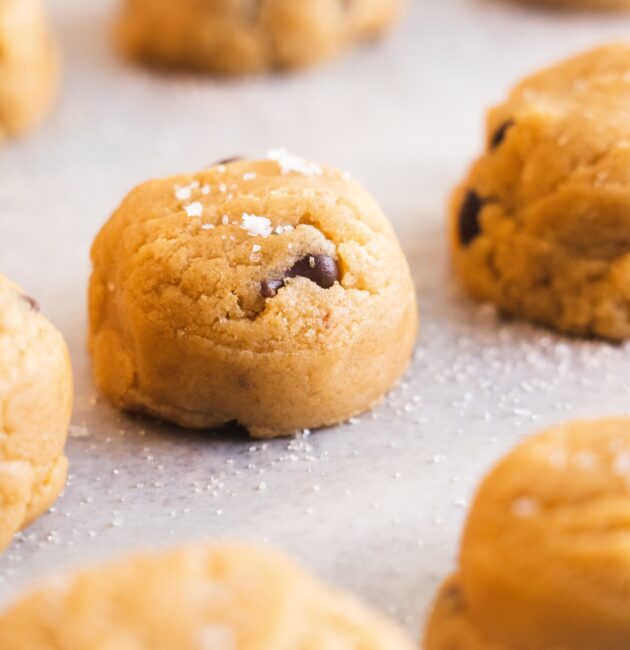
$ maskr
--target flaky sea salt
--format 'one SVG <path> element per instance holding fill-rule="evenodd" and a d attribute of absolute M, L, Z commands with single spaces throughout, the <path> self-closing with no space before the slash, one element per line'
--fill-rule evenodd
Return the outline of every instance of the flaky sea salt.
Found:
<path fill-rule="evenodd" d="M 183 207 L 189 217 L 201 217 L 203 213 L 203 205 L 197 201 Z"/>
<path fill-rule="evenodd" d="M 261 236 L 266 237 L 270 235 L 273 229 L 270 221 L 268 218 L 247 213 L 243 213 L 240 227 L 248 232 L 252 236 Z"/>
<path fill-rule="evenodd" d="M 270 150 L 267 155 L 268 159 L 272 160 L 277 162 L 281 168 L 283 174 L 294 172 L 300 173 L 306 176 L 318 176 L 322 175 L 322 168 L 315 163 L 309 162 L 298 156 L 289 153 L 286 149 L 281 148 Z"/>
<path fill-rule="evenodd" d="M 175 189 L 175 195 L 178 200 L 182 201 L 190 199 L 192 195 L 192 190 L 199 188 L 199 181 L 192 181 L 190 184 L 181 186 L 176 184 Z"/>
<path fill-rule="evenodd" d="M 627 453 L 621 453 L 614 457 L 613 466 L 613 470 L 616 474 L 621 475 L 626 475 L 630 473 L 630 455 Z"/>
<path fill-rule="evenodd" d="M 539 511 L 539 507 L 537 503 L 533 498 L 523 497 L 515 500 L 512 504 L 512 511 L 515 516 L 519 518 L 530 518 L 536 515 Z"/>

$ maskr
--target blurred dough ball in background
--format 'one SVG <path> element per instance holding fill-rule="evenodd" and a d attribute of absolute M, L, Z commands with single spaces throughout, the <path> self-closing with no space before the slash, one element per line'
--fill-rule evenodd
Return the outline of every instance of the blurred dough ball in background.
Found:
<path fill-rule="evenodd" d="M 17 135 L 27 131 L 38 122 L 49 109 L 57 90 L 59 59 L 44 4 L 41 0 L 0 0 L 0 141 L 8 136 Z"/>
<path fill-rule="evenodd" d="M 451 205 L 451 246 L 457 275 L 473 298 L 495 304 L 501 312 L 548 326 L 571 335 L 602 337 L 620 341 L 630 338 L 630 149 L 627 142 L 630 135 L 630 42 L 609 43 L 549 66 L 525 78 L 511 90 L 506 101 L 488 111 L 486 147 L 454 194 Z"/>
<path fill-rule="evenodd" d="M 13 535 L 49 508 L 64 487 L 67 470 L 67 461 L 64 451 L 72 407 L 72 375 L 67 349 L 61 335 L 38 311 L 35 301 L 25 296 L 19 288 L 0 275 L 0 551 L 9 544 Z"/>
<path fill-rule="evenodd" d="M 133 56 L 158 64 L 193 68 L 219 74 L 234 75 L 278 69 L 300 69 L 326 60 L 337 54 L 351 43 L 371 39 L 381 35 L 392 23 L 401 10 L 402 0 L 179 0 L 172 2 L 161 0 L 124 0 L 119 29 L 120 41 L 124 49 Z"/>
<path fill-rule="evenodd" d="M 415 647 L 400 629 L 351 596 L 329 588 L 297 566 L 276 553 L 244 545 L 224 544 L 191 546 L 177 550 L 134 555 L 110 565 L 52 581 L 24 597 L 0 616 L 0 647 L 4 650 L 261 650 L 410 650 Z"/>
<path fill-rule="evenodd" d="M 630 575 L 630 418 L 562 424 L 525 441 L 498 463 L 482 483 L 474 501 L 463 534 L 458 571 L 446 581 L 437 598 L 425 638 L 424 650 L 627 650 L 630 646 L 630 610 L 628 598 Z"/>
<path fill-rule="evenodd" d="M 568 11 L 573 10 L 607 11 L 624 10 L 630 9 L 630 0 L 516 0 L 522 4 L 528 4 L 537 6 L 543 8 L 566 10 Z"/>

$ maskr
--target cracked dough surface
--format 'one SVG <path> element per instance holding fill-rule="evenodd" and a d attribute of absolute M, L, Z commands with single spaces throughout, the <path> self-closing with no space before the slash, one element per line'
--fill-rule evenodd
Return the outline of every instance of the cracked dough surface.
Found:
<path fill-rule="evenodd" d="M 397 627 L 351 596 L 330 589 L 298 567 L 275 553 L 243 545 L 199 545 L 166 552 L 135 555 L 113 564 L 57 580 L 29 594 L 0 616 L 0 647 L 6 650 L 410 650 L 414 647 Z"/>
<path fill-rule="evenodd" d="M 39 121 L 49 107 L 56 92 L 58 72 L 58 57 L 43 2 L 39 0 L 0 0 L 0 141 L 8 136 L 20 134 L 26 131 Z"/>
<path fill-rule="evenodd" d="M 458 572 L 447 580 L 437 598 L 425 638 L 424 650 L 627 650 L 630 643 L 630 418 L 584 421 L 559 426 L 528 439 L 504 458 L 485 478 L 474 500 L 462 539 Z"/>
<path fill-rule="evenodd" d="M 339 172 L 283 154 L 278 160 L 242 161 L 210 168 L 193 175 L 151 181 L 137 188 L 126 198 L 95 240 L 92 251 L 93 271 L 90 288 L 90 337 L 96 380 L 102 391 L 118 407 L 152 414 L 191 428 L 214 428 L 236 420 L 254 436 L 269 437 L 340 422 L 373 406 L 393 386 L 407 365 L 415 339 L 417 324 L 415 293 L 406 260 L 388 220 L 365 190 Z M 337 260 L 341 279 L 328 289 L 304 277 L 290 278 L 272 299 L 261 295 L 261 282 L 282 276 L 298 259 L 319 254 Z"/>
<path fill-rule="evenodd" d="M 388 28 L 399 12 L 402 0 L 266 0 L 179 0 L 175 3 L 161 0 L 126 0 L 120 26 L 120 37 L 124 48 L 135 56 L 163 64 L 190 67 L 223 74 L 241 74 L 273 69 L 302 68 L 330 58 L 351 43 L 376 37 Z"/>
<path fill-rule="evenodd" d="M 13 535 L 49 508 L 64 486 L 67 469 L 67 460 L 63 452 L 71 413 L 72 395 L 72 376 L 67 349 L 60 333 L 39 313 L 16 286 L 0 275 L 0 551 L 9 544 Z"/>
<path fill-rule="evenodd" d="M 535 74 L 516 86 L 505 103 L 489 111 L 487 129 L 487 151 L 473 166 L 464 183 L 454 193 L 451 208 L 451 238 L 456 270 L 469 292 L 476 298 L 496 303 L 504 313 L 538 322 L 574 335 L 594 335 L 615 340 L 630 338 L 630 115 L 627 108 L 630 97 L 630 44 L 618 43 L 598 48 Z"/>

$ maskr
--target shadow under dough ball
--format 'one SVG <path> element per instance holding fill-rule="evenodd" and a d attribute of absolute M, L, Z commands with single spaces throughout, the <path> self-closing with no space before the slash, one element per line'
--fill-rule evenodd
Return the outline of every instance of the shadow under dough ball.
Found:
<path fill-rule="evenodd" d="M 59 59 L 44 4 L 41 0 L 1 0 L 0 5 L 0 141 L 7 137 L 22 134 L 34 126 L 48 110 L 57 91 Z"/>
<path fill-rule="evenodd" d="M 64 487 L 67 470 L 67 460 L 64 453 L 72 406 L 72 375 L 67 348 L 60 333 L 39 313 L 36 301 L 0 275 L 0 525 L 0 552 L 9 544 L 14 534 L 26 526 L 50 507 Z"/>
<path fill-rule="evenodd" d="M 451 246 L 458 276 L 473 297 L 496 304 L 503 313 L 550 326 L 567 334 L 622 340 L 630 338 L 630 196 L 626 190 L 630 183 L 630 114 L 626 108 L 630 102 L 630 45 L 621 43 L 601 47 L 550 67 L 524 80 L 512 90 L 505 102 L 489 111 L 486 149 L 454 193 L 451 204 Z"/>
<path fill-rule="evenodd" d="M 156 180 L 140 186 L 127 197 L 97 237 L 92 249 L 93 271 L 90 289 L 90 342 L 96 379 L 102 391 L 117 407 L 151 414 L 190 428 L 211 428 L 237 421 L 257 437 L 271 437 L 338 423 L 373 407 L 396 382 L 408 364 L 418 328 L 415 293 L 407 262 L 387 218 L 364 189 L 337 171 L 276 150 L 265 160 L 220 164 L 194 175 Z"/>
<path fill-rule="evenodd" d="M 447 579 L 438 594 L 428 622 L 423 646 L 424 650 L 627 650 L 630 646 L 630 612 L 627 587 L 630 582 L 630 552 L 628 525 L 630 518 L 630 418 L 574 422 L 560 425 L 526 440 L 504 457 L 483 481 L 474 500 L 463 532 L 457 572 Z"/>
<path fill-rule="evenodd" d="M 122 47 L 134 57 L 164 65 L 186 67 L 220 74 L 235 75 L 279 69 L 299 69 L 324 61 L 336 55 L 352 43 L 374 38 L 387 30 L 400 11 L 403 0 L 230 0 L 226 2 L 190 0 L 167 2 L 160 0 L 125 0 L 119 26 L 119 39 Z"/>

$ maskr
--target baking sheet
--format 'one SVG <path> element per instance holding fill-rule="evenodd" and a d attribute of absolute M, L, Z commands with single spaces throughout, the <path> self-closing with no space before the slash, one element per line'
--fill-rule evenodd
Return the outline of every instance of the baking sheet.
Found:
<path fill-rule="evenodd" d="M 116 4 L 105 0 L 55 0 L 51 6 L 65 56 L 64 89 L 55 113 L 34 136 L 0 151 L 0 270 L 24 286 L 67 337 L 76 375 L 76 404 L 68 450 L 72 470 L 65 495 L 0 557 L 0 602 L 43 574 L 143 547 L 214 537 L 244 538 L 271 543 L 295 555 L 326 578 L 363 596 L 417 634 L 438 580 L 453 567 L 460 528 L 476 482 L 495 459 L 526 434 L 562 419 L 628 412 L 630 404 L 630 347 L 568 340 L 538 328 L 498 321 L 491 308 L 472 305 L 449 280 L 443 220 L 446 195 L 482 144 L 482 113 L 521 75 L 559 57 L 629 32 L 628 18 L 552 14 L 473 0 L 412 0 L 406 18 L 386 42 L 353 51 L 334 63 L 302 74 L 229 82 L 193 76 L 167 76 L 147 72 L 119 60 L 109 37 Z M 347 169 L 376 195 L 399 233 L 416 279 L 423 326 L 414 361 L 404 380 L 382 406 L 351 423 L 303 437 L 261 443 L 209 433 L 192 433 L 117 413 L 97 397 L 90 376 L 86 342 L 85 292 L 89 272 L 88 249 L 98 228 L 130 188 L 149 177 L 193 170 L 232 155 L 258 156 L 277 146 Z"/>

